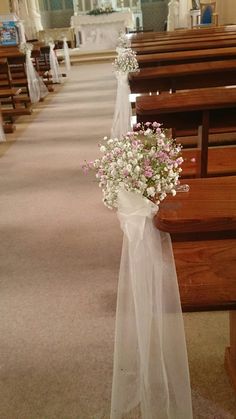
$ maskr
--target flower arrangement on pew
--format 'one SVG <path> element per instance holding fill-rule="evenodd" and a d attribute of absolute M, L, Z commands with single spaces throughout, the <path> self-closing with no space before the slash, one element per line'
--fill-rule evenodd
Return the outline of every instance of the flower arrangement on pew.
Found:
<path fill-rule="evenodd" d="M 116 73 L 123 74 L 127 74 L 131 72 L 135 72 L 139 71 L 139 67 L 135 52 L 130 48 L 127 48 L 120 51 L 113 64 L 113 68 Z"/>
<path fill-rule="evenodd" d="M 155 122 L 151 123 L 148 122 L 144 124 L 137 124 L 132 132 L 129 132 L 121 138 L 104 138 L 104 142 L 100 146 L 100 151 L 103 155 L 93 162 L 86 163 L 82 166 L 85 172 L 92 168 L 96 170 L 96 176 L 103 193 L 103 202 L 109 208 L 116 208 L 118 204 L 118 192 L 122 189 L 140 194 L 146 198 L 156 203 L 157 207 L 163 199 L 169 194 L 175 195 L 178 187 L 183 159 L 181 156 L 181 146 L 177 144 L 169 135 L 169 131 L 162 128 L 159 123 Z"/>
<path fill-rule="evenodd" d="M 25 42 L 26 43 L 21 43 L 19 46 L 19 51 L 24 54 L 25 54 L 30 51 L 30 53 L 33 49 L 33 44 L 28 42 L 27 43 Z"/>
<path fill-rule="evenodd" d="M 128 39 L 125 33 L 121 32 L 117 42 L 117 46 L 116 50 L 118 54 L 121 52 L 123 52 L 124 49 L 132 47 L 131 46 L 131 44 L 130 39 Z"/>

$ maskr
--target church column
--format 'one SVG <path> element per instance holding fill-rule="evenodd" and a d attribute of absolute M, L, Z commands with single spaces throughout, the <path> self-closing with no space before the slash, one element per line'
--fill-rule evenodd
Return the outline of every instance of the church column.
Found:
<path fill-rule="evenodd" d="M 37 32 L 43 29 L 39 7 L 38 0 L 27 0 L 28 2 L 28 8 L 30 17 L 32 20 L 32 22 L 35 32 Z"/>
<path fill-rule="evenodd" d="M 187 28 L 189 25 L 189 4 L 188 0 L 179 0 L 179 27 L 183 28 Z"/>

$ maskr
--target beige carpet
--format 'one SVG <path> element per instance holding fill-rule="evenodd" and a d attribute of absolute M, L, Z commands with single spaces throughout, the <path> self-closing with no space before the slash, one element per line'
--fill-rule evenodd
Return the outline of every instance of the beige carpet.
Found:
<path fill-rule="evenodd" d="M 111 393 L 112 365 L 116 294 L 122 236 L 115 213 L 102 206 L 100 191 L 92 174 L 85 177 L 82 173 L 81 165 L 85 159 L 93 159 L 97 154 L 97 145 L 104 135 L 109 135 L 115 98 L 115 83 L 110 64 L 73 66 L 71 78 L 35 110 L 33 117 L 25 117 L 18 120 L 16 133 L 8 137 L 13 142 L 11 147 L 5 150 L 0 160 L 0 241 L 0 419 L 108 419 Z M 227 313 L 195 314 L 186 314 L 185 319 L 194 402 L 195 419 L 233 418 L 236 411 L 236 400 L 223 367 L 224 349 L 228 342 L 228 324 Z"/>

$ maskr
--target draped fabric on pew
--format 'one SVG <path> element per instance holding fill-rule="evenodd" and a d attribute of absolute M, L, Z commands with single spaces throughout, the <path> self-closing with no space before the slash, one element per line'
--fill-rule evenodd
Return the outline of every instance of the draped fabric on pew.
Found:
<path fill-rule="evenodd" d="M 48 94 L 48 90 L 42 79 L 38 74 L 33 65 L 31 58 L 31 49 L 27 49 L 26 52 L 26 69 L 28 85 L 30 99 L 33 104 L 39 102 L 40 99 L 44 98 Z"/>
<path fill-rule="evenodd" d="M 50 66 L 52 77 L 52 79 L 53 83 L 60 83 L 61 81 L 60 71 L 58 62 L 54 49 L 55 45 L 53 43 L 49 43 L 50 51 L 49 58 L 50 62 Z"/>
<path fill-rule="evenodd" d="M 187 356 L 183 323 L 179 294 L 171 243 L 169 234 L 158 231 L 153 224 L 153 217 L 158 208 L 155 204 L 138 194 L 121 190 L 119 194 L 118 209 L 118 216 L 124 235 L 119 280 L 116 319 L 116 329 L 111 411 L 111 419 L 122 419 L 124 415 L 136 408 L 140 408 L 142 419 L 175 419 L 192 418 L 191 396 Z"/>
<path fill-rule="evenodd" d="M 65 67 L 68 74 L 71 68 L 71 66 L 69 50 L 66 37 L 64 37 L 63 40 L 63 47 L 65 63 Z"/>
<path fill-rule="evenodd" d="M 2 122 L 2 118 L 0 114 L 0 142 L 2 142 L 6 141 L 5 135 Z"/>
<path fill-rule="evenodd" d="M 122 73 L 116 73 L 117 81 L 117 92 L 113 122 L 112 126 L 111 133 L 112 138 L 120 138 L 128 132 L 130 131 L 131 127 L 131 121 L 132 111 L 131 104 L 129 100 L 130 89 L 128 81 L 128 74 Z"/>

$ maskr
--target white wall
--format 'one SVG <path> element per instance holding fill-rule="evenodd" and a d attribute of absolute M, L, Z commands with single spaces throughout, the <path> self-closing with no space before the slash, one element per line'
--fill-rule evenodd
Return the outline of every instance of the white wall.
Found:
<path fill-rule="evenodd" d="M 232 23 L 236 24 L 236 0 L 217 0 L 217 7 L 219 18 L 219 24 L 232 24 Z"/>

